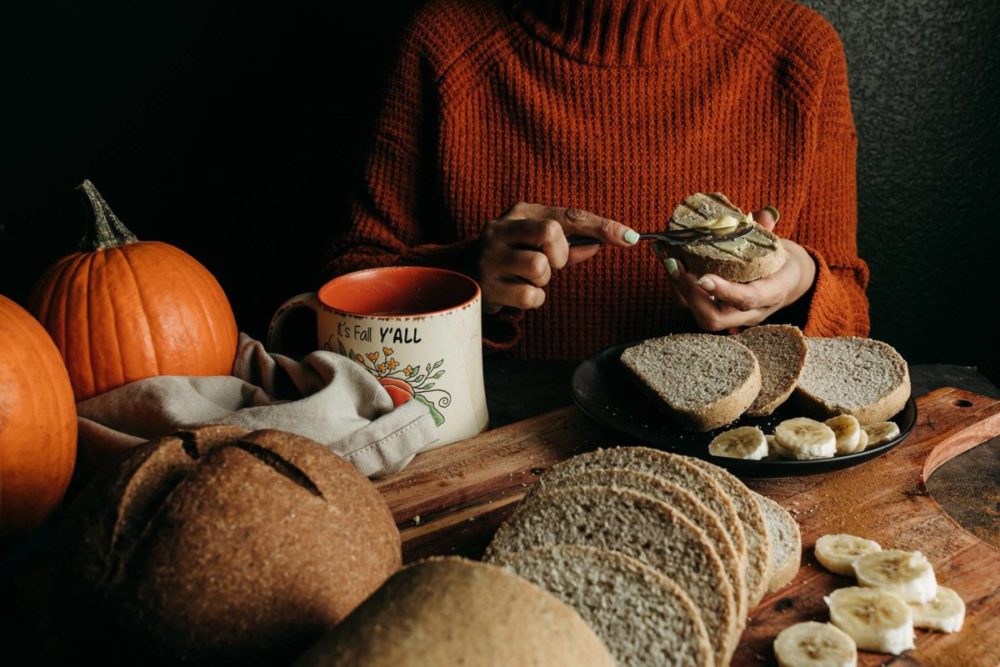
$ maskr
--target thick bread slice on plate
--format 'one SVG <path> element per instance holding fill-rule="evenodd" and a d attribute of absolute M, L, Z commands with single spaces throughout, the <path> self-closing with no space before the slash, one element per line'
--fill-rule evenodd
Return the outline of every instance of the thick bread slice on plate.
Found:
<path fill-rule="evenodd" d="M 753 402 L 760 390 L 761 378 L 757 359 L 747 347 L 736 341 L 735 337 L 706 334 L 677 334 L 647 340 L 622 352 L 621 361 L 626 368 L 661 400 L 669 413 L 685 428 L 698 431 L 708 431 L 728 424 L 740 417 Z"/>
<path fill-rule="evenodd" d="M 789 398 L 796 386 L 806 363 L 808 349 L 805 337 L 797 327 L 789 325 L 762 325 L 747 329 L 736 336 L 737 340 L 748 347 L 756 356 L 761 372 L 761 389 L 756 398 L 746 412 L 750 416 L 764 416 L 769 415 Z"/>
<path fill-rule="evenodd" d="M 845 414 L 852 414 L 863 424 L 888 420 L 902 410 L 910 395 L 910 382 L 907 364 L 895 349 L 885 343 L 871 339 L 856 337 L 835 338 L 807 338 L 809 352 L 804 370 L 795 393 L 795 399 L 806 412 L 824 418 Z"/>
<path fill-rule="evenodd" d="M 575 609 L 603 641 L 620 667 L 668 666 L 712 667 L 714 659 L 707 632 L 698 609 L 681 587 L 667 576 L 635 559 L 618 552 L 584 546 L 554 545 L 548 547 L 501 555 L 495 562 L 551 593 Z"/>
<path fill-rule="evenodd" d="M 637 559 L 675 580 L 698 607 L 710 639 L 717 664 L 726 664 L 733 652 L 738 635 L 737 605 L 722 562 L 702 530 L 678 511 L 646 495 L 627 490 L 602 487 L 577 487 L 547 492 L 544 501 L 534 502 L 514 514 L 500 526 L 486 552 L 486 561 L 498 560 L 503 555 L 559 544 L 576 544 L 617 551 Z"/>
<path fill-rule="evenodd" d="M 793 580 L 801 566 L 801 538 L 799 526 L 792 516 L 786 510 L 773 500 L 760 494 L 754 493 L 755 498 L 763 511 L 772 545 L 771 571 L 767 592 L 772 594 L 783 588 Z"/>
<path fill-rule="evenodd" d="M 710 244 L 697 244 L 682 246 L 666 246 L 669 255 L 681 261 L 686 269 L 696 274 L 712 273 L 731 281 L 745 283 L 770 275 L 782 267 L 787 259 L 787 253 L 775 234 L 752 222 L 755 227 L 754 231 L 738 239 Z M 669 229 L 696 227 L 707 221 L 729 215 L 743 221 L 744 213 L 721 193 L 694 193 L 674 210 Z"/>
<path fill-rule="evenodd" d="M 737 601 L 739 618 L 744 620 L 747 609 L 747 595 L 745 581 L 745 565 L 718 517 L 693 494 L 678 485 L 647 473 L 622 469 L 599 469 L 595 468 L 549 483 L 530 496 L 530 502 L 543 501 L 550 490 L 586 486 L 605 486 L 611 488 L 622 488 L 645 494 L 664 502 L 684 515 L 703 530 L 725 566 Z"/>
<path fill-rule="evenodd" d="M 727 493 L 735 505 L 747 538 L 748 560 L 748 567 L 747 571 L 749 602 L 751 608 L 757 604 L 765 594 L 769 578 L 772 546 L 765 519 L 754 497 L 754 493 L 737 478 L 723 469 L 700 459 L 690 458 L 691 463 L 710 475 Z"/>

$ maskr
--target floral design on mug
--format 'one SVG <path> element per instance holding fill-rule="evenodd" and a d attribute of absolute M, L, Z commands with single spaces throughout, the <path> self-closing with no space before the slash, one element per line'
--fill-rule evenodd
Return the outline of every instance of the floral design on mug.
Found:
<path fill-rule="evenodd" d="M 425 365 L 408 363 L 404 366 L 396 359 L 394 349 L 390 347 L 382 347 L 381 352 L 375 351 L 362 354 L 346 349 L 341 341 L 337 340 L 337 351 L 361 365 L 378 379 L 392 399 L 396 407 L 412 399 L 424 405 L 428 410 L 437 426 L 441 426 L 446 419 L 442 411 L 450 405 L 452 398 L 449 391 L 436 387 L 436 383 L 445 373 L 443 359 Z M 333 347 L 329 339 L 323 347 L 333 352 Z"/>

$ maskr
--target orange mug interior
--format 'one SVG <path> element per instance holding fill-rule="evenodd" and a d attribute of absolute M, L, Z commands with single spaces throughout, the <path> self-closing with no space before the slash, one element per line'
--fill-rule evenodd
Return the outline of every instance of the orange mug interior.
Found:
<path fill-rule="evenodd" d="M 428 267 L 380 267 L 358 271 L 334 278 L 321 287 L 318 293 L 318 300 L 327 307 L 344 313 L 368 316 L 392 316 L 427 315 L 459 309 L 473 302 L 481 294 L 478 284 L 468 276 L 448 270 Z"/>

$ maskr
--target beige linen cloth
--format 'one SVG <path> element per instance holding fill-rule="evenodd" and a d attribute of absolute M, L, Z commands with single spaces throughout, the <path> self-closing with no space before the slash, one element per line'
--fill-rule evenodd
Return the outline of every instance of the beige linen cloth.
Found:
<path fill-rule="evenodd" d="M 362 367 L 341 355 L 323 351 L 312 352 L 300 362 L 279 354 L 268 354 L 261 343 L 242 333 L 232 376 L 162 376 L 136 381 L 77 404 L 81 452 L 95 463 L 120 458 L 139 443 L 188 427 L 207 424 L 229 424 L 251 429 L 279 429 L 311 438 L 344 457 L 366 476 L 380 476 L 401 470 L 417 453 L 438 439 L 437 429 L 426 407 L 412 400 L 394 409 L 392 400 L 379 382 Z"/>

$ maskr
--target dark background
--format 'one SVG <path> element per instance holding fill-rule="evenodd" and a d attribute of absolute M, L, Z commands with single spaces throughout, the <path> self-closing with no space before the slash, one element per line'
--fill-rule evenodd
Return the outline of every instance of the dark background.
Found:
<path fill-rule="evenodd" d="M 401 1 L 256 3 L 203 0 L 196 2 L 25 2 L 0 5 L 0 292 L 23 302 L 30 287 L 49 263 L 75 249 L 85 217 L 73 186 L 89 176 L 123 219 L 141 239 L 166 241 L 182 247 L 209 267 L 229 294 L 242 329 L 260 336 L 273 309 L 288 295 L 316 287 L 325 244 L 346 218 L 346 193 L 360 166 L 360 158 L 396 40 L 417 3 Z M 911 362 L 996 363 L 1000 230 L 996 199 L 1000 186 L 1000 4 L 992 0 L 893 0 L 878 3 L 808 0 L 837 26 L 847 49 L 859 141 L 860 254 L 870 262 L 873 336 L 893 342 Z"/>

